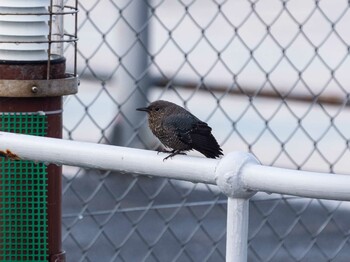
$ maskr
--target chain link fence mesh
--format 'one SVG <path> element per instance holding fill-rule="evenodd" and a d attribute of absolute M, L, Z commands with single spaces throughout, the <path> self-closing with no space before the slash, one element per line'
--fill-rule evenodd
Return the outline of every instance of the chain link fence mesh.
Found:
<path fill-rule="evenodd" d="M 134 108 L 158 99 L 170 100 L 185 107 L 212 126 L 214 134 L 226 153 L 234 150 L 251 151 L 263 164 L 298 169 L 330 172 L 349 173 L 349 106 L 350 32 L 348 28 L 350 21 L 349 1 L 336 0 L 264 0 L 196 0 L 189 1 L 87 0 L 80 1 L 78 62 L 81 81 L 79 94 L 66 99 L 64 106 L 64 136 L 69 139 L 156 149 L 159 144 L 146 132 L 144 115 L 136 115 Z M 164 179 L 133 176 L 105 171 L 88 170 L 65 166 L 63 192 L 63 244 L 69 261 L 224 261 L 226 226 L 226 199 L 215 187 Z M 259 193 L 251 200 L 249 224 L 249 261 L 348 261 L 350 225 L 347 220 L 350 208 L 346 202 L 318 200 Z M 130 58 L 133 52 L 147 58 Z M 66 58 L 70 59 L 70 47 L 66 47 Z"/>

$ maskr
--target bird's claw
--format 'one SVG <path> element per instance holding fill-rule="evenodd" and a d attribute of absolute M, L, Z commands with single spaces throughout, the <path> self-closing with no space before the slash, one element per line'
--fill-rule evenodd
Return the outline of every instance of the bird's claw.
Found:
<path fill-rule="evenodd" d="M 170 153 L 168 156 L 163 159 L 163 162 L 169 158 L 175 157 L 174 156 L 179 154 L 181 155 L 185 155 L 187 154 L 178 150 L 173 150 L 167 153 Z"/>

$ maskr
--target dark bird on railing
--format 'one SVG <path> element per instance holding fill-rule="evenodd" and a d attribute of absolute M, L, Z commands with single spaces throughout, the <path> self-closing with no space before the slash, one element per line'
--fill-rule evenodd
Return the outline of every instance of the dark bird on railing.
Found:
<path fill-rule="evenodd" d="M 208 158 L 216 158 L 223 154 L 222 150 L 211 132 L 212 129 L 207 124 L 199 119 L 182 107 L 167 101 L 159 100 L 151 103 L 148 107 L 135 109 L 139 111 L 144 111 L 148 113 L 148 120 L 149 126 L 154 135 L 161 141 L 164 146 L 173 149 L 170 151 L 164 151 L 171 154 L 163 159 L 165 160 L 179 154 L 185 154 L 184 152 L 191 150 L 197 150 Z"/>

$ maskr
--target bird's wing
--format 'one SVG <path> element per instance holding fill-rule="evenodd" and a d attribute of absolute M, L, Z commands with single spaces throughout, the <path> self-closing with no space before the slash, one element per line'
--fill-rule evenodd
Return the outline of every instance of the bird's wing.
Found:
<path fill-rule="evenodd" d="M 175 116 L 170 116 L 166 118 L 163 124 L 165 128 L 168 128 L 174 130 L 178 137 L 182 142 L 191 146 L 194 144 L 202 143 L 206 143 L 205 137 L 210 135 L 212 130 L 206 123 L 201 121 L 193 116 L 185 115 L 173 115 Z"/>
<path fill-rule="evenodd" d="M 207 157 L 211 158 L 215 158 L 222 155 L 222 150 L 214 137 L 211 133 L 211 128 L 206 123 L 201 121 L 197 118 L 191 115 L 176 115 L 167 118 L 164 122 L 165 128 L 172 129 L 178 137 L 180 141 L 203 154 Z"/>

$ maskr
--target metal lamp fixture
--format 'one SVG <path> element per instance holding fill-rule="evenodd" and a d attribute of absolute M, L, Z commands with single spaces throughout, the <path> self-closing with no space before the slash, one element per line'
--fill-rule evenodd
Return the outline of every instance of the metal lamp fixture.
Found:
<path fill-rule="evenodd" d="M 0 96 L 7 97 L 35 97 L 69 95 L 77 92 L 76 53 L 77 31 L 77 0 L 75 2 L 75 6 L 70 6 L 64 5 L 64 0 L 2 0 L 0 3 Z M 73 73 L 65 73 L 65 64 L 64 51 L 66 47 L 72 45 L 74 49 Z M 70 26 L 72 33 L 68 33 L 63 25 L 64 17 L 74 17 Z M 51 80 L 56 78 L 56 81 L 39 81 L 42 80 Z M 16 80 L 26 80 L 19 82 Z"/>

